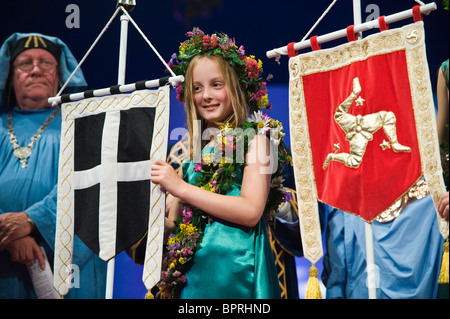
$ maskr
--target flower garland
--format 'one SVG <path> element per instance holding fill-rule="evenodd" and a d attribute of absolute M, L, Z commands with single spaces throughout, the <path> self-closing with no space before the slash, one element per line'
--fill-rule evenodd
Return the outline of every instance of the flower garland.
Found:
<path fill-rule="evenodd" d="M 247 94 L 247 102 L 251 113 L 263 109 L 271 109 L 271 105 L 268 100 L 267 90 L 265 81 L 261 76 L 263 71 L 261 59 L 256 60 L 254 55 L 246 56 L 245 51 L 243 46 L 237 47 L 234 40 L 225 34 L 220 34 L 206 35 L 200 28 L 195 28 L 186 34 L 190 38 L 181 44 L 179 50 L 179 54 L 173 54 L 168 65 L 175 73 L 185 75 L 190 62 L 197 54 L 205 54 L 209 55 L 214 54 L 222 56 L 228 63 L 236 69 L 240 82 Z M 176 88 L 177 98 L 181 103 L 184 103 L 184 82 L 178 84 Z M 268 80 L 273 76 L 269 75 Z"/>
<path fill-rule="evenodd" d="M 206 225 L 212 222 L 212 218 L 201 210 L 181 201 L 180 206 L 180 216 L 176 223 L 176 231 L 168 237 L 162 263 L 162 276 L 157 285 L 159 291 L 155 297 L 162 299 L 179 298 L 182 288 L 186 282 L 185 272 L 189 269 L 195 252 L 199 249 Z M 237 145 L 244 145 L 244 154 L 247 154 L 249 138 L 247 134 L 239 134 L 239 130 L 235 130 L 227 124 L 219 128 L 218 141 L 215 146 L 215 152 L 203 154 L 200 163 L 195 164 L 194 171 L 200 173 L 196 180 L 194 185 L 218 194 L 226 194 L 235 183 L 236 172 L 243 167 L 246 163 L 237 161 L 236 156 L 229 156 L 230 151 L 235 151 Z M 282 170 L 286 164 L 292 164 L 292 159 L 287 150 L 283 141 L 284 131 L 281 123 L 258 111 L 244 123 L 243 130 L 252 129 L 258 134 L 269 136 L 272 142 L 277 148 L 278 161 L 276 170 L 272 175 L 272 181 L 264 213 L 265 217 L 274 217 L 280 204 L 285 201 L 292 199 L 290 192 L 283 189 L 283 179 Z"/>

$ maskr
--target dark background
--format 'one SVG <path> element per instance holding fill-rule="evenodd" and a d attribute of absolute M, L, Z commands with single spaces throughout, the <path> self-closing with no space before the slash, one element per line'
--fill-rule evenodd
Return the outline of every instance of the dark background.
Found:
<path fill-rule="evenodd" d="M 206 33 L 224 32 L 236 38 L 238 46 L 243 43 L 247 54 L 252 54 L 263 61 L 265 74 L 272 73 L 275 78 L 270 82 L 286 84 L 288 79 L 287 64 L 287 57 L 282 58 L 280 65 L 265 56 L 266 51 L 283 46 L 290 42 L 299 42 L 310 28 L 332 1 L 328 0 L 305 1 L 283 0 L 158 0 L 137 0 L 137 6 L 130 14 L 165 60 L 169 60 L 172 53 L 177 52 L 179 43 L 184 41 L 186 32 L 197 26 Z M 59 37 L 68 44 L 77 59 L 80 60 L 112 15 L 116 7 L 117 0 L 4 0 L 0 12 L 0 41 L 3 42 L 12 32 L 38 32 Z M 83 68 L 90 88 L 96 88 L 109 86 L 117 82 L 117 66 L 119 47 L 120 20 L 118 16 L 84 64 Z M 164 75 L 165 68 L 142 38 L 130 23 L 126 83 L 147 79 L 152 79 Z M 430 70 L 434 72 L 442 61 L 448 58 L 449 43 L 448 13 L 437 0 L 438 9 L 424 18 L 425 23 L 427 48 Z M 311 35 L 320 35 L 342 29 L 353 23 L 352 0 L 339 0 Z M 390 15 L 407 9 L 417 4 L 414 0 L 361 0 L 363 23 L 373 12 L 370 5 L 377 5 L 381 15 Z M 77 4 L 80 14 L 80 28 L 70 28 L 66 27 L 66 18 L 71 14 L 65 10 L 69 4 Z M 322 48 L 332 47 L 345 41 L 341 39 L 322 45 Z M 390 28 L 401 26 L 413 20 L 394 23 Z"/>
<path fill-rule="evenodd" d="M 179 43 L 184 41 L 186 32 L 197 26 L 206 33 L 224 32 L 236 38 L 237 45 L 244 45 L 247 55 L 252 54 L 263 61 L 265 77 L 270 73 L 274 75 L 268 87 L 270 100 L 273 104 L 273 111 L 268 114 L 284 123 L 286 134 L 286 142 L 290 144 L 288 122 L 288 81 L 287 56 L 282 56 L 280 65 L 273 59 L 266 59 L 266 51 L 283 46 L 290 42 L 299 42 L 332 1 L 328 0 L 303 1 L 285 0 L 137 0 L 137 6 L 130 14 L 166 61 L 178 50 Z M 112 15 L 116 7 L 117 0 L 3 0 L 0 12 L 0 39 L 1 43 L 14 32 L 36 32 L 59 37 L 68 45 L 79 62 Z M 117 83 L 117 69 L 119 49 L 120 19 L 118 15 L 82 67 L 90 89 L 108 87 Z M 437 10 L 424 17 L 426 36 L 427 55 L 433 91 L 435 91 L 437 71 L 441 63 L 449 57 L 449 26 L 448 13 L 439 1 Z M 126 83 L 165 76 L 166 69 L 130 22 L 128 36 Z M 123 252 L 117 259 L 114 298 L 144 298 L 145 292 L 141 279 L 143 268 L 133 264 Z M 310 36 L 321 35 L 345 28 L 353 23 L 352 0 L 339 0 Z M 379 8 L 380 15 L 389 15 L 411 8 L 418 4 L 412 0 L 361 0 L 362 23 L 374 16 L 373 7 Z M 303 258 L 297 258 L 297 270 L 299 279 L 300 297 L 304 296 L 308 274 L 309 262 L 304 263 Z M 170 129 L 184 125 L 184 114 L 182 106 L 173 97 Z M 69 28 L 65 21 L 74 11 L 65 12 L 69 4 L 75 4 L 79 10 L 79 28 Z M 344 43 L 346 38 L 323 44 L 321 48 L 329 48 Z M 413 22 L 412 18 L 392 24 L 390 28 L 400 27 Z M 377 31 L 365 31 L 363 37 Z"/>

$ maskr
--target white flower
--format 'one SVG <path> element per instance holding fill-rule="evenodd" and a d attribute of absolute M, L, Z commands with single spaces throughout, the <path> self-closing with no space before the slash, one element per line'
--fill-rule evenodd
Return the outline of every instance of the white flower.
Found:
<path fill-rule="evenodd" d="M 270 187 L 273 188 L 282 188 L 284 187 L 282 183 L 285 181 L 283 177 L 281 176 L 277 176 L 279 177 L 276 177 L 271 180 L 271 184 Z"/>
<path fill-rule="evenodd" d="M 258 134 L 266 134 L 267 131 L 270 131 L 270 118 L 264 114 L 259 111 L 258 112 L 254 112 L 252 116 L 247 120 L 250 122 L 257 123 L 258 130 Z"/>
<path fill-rule="evenodd" d="M 271 136 L 270 138 L 274 145 L 277 146 L 279 145 L 281 140 L 285 135 L 284 131 L 283 133 L 283 127 L 280 125 L 275 126 L 277 127 L 272 127 L 271 130 Z"/>
<path fill-rule="evenodd" d="M 217 134 L 217 138 L 220 139 L 221 139 L 227 135 L 227 133 L 228 133 L 233 130 L 231 126 L 229 126 L 229 123 L 226 123 L 225 127 L 221 128 Z"/>

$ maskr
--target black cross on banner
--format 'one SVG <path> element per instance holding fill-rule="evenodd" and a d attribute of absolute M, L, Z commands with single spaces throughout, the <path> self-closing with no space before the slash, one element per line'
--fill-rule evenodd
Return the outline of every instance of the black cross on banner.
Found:
<path fill-rule="evenodd" d="M 150 180 L 150 152 L 152 140 L 153 126 L 148 124 L 154 122 L 155 109 L 138 107 L 126 110 L 119 110 L 76 119 L 75 126 L 74 171 L 75 227 L 75 233 L 86 245 L 103 259 L 108 260 L 141 239 L 147 230 L 149 212 Z"/>
<path fill-rule="evenodd" d="M 158 158 L 166 159 L 168 137 L 170 89 L 166 86 L 155 90 L 139 90 L 132 93 L 90 98 L 62 104 L 62 114 L 61 143 L 59 165 L 57 224 L 55 243 L 54 286 L 64 296 L 70 287 L 70 275 L 67 270 L 77 252 L 73 250 L 73 236 L 77 236 L 94 252 L 104 260 L 108 260 L 140 240 L 148 231 L 148 236 L 144 277 L 157 278 L 151 274 L 160 272 L 160 265 L 164 224 L 165 199 L 158 186 L 151 183 L 150 176 L 152 162 Z"/>

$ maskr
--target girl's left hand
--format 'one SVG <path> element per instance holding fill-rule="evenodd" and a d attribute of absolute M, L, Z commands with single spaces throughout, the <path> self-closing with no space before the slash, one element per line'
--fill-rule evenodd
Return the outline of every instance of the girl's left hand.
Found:
<path fill-rule="evenodd" d="M 167 191 L 171 194 L 176 197 L 180 190 L 184 182 L 180 176 L 176 173 L 173 167 L 169 164 L 158 158 L 153 164 L 151 170 L 151 181 L 155 184 L 157 184 L 161 186 Z"/>

